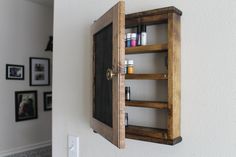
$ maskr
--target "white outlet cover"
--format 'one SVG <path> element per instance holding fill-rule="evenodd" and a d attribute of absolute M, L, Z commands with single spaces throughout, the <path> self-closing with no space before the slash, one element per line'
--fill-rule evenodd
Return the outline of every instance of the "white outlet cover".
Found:
<path fill-rule="evenodd" d="M 68 157 L 79 157 L 79 138 L 78 136 L 68 135 Z"/>

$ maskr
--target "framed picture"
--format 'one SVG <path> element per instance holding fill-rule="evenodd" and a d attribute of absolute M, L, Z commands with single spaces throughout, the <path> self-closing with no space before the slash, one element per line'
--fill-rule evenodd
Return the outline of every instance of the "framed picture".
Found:
<path fill-rule="evenodd" d="M 6 64 L 6 79 L 15 80 L 24 80 L 24 66 L 22 65 Z"/>
<path fill-rule="evenodd" d="M 15 114 L 16 122 L 21 121 L 33 119 L 37 119 L 38 115 L 37 110 L 37 91 L 16 91 L 15 94 Z"/>
<path fill-rule="evenodd" d="M 44 111 L 48 111 L 52 110 L 52 92 L 44 92 Z"/>
<path fill-rule="evenodd" d="M 46 86 L 50 85 L 50 60 L 46 58 L 37 58 L 31 57 L 30 60 L 30 86 Z"/>

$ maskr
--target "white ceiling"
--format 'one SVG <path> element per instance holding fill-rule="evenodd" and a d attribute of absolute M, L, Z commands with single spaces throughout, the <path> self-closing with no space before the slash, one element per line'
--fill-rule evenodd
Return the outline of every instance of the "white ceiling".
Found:
<path fill-rule="evenodd" d="M 48 6 L 53 7 L 54 0 L 30 0 L 30 1 L 44 5 Z"/>

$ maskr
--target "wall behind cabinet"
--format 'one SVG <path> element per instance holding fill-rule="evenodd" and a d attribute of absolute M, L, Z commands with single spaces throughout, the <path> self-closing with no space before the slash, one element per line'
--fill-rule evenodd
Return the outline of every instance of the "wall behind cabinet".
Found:
<path fill-rule="evenodd" d="M 52 52 L 44 52 L 48 40 L 48 36 L 52 34 L 53 18 L 53 12 L 52 8 L 37 4 L 27 0 L 1 0 L 0 3 L 0 108 L 0 155 L 14 151 L 19 151 L 32 146 L 38 146 L 50 142 L 51 138 L 51 112 L 43 112 L 43 94 L 42 92 L 51 90 L 51 86 L 41 87 L 29 87 L 29 57 L 41 57 L 52 58 Z M 15 123 L 15 97 L 14 92 L 24 90 L 38 90 L 38 119 L 19 122 Z M 25 81 L 11 80 L 5 80 L 5 64 L 16 64 L 25 65 Z"/>
<path fill-rule="evenodd" d="M 89 0 L 84 1 L 72 0 L 68 1 L 62 0 L 55 0 L 55 27 L 54 31 L 55 35 L 54 72 L 54 84 L 53 89 L 54 95 L 53 126 L 53 157 L 65 157 L 67 153 L 66 147 L 68 134 L 78 135 L 80 138 L 80 156 L 87 157 L 158 157 L 213 157 L 234 157 L 236 153 L 235 146 L 236 148 L 236 106 L 236 85 L 235 81 L 236 77 L 235 66 L 236 50 L 235 46 L 236 36 L 236 1 L 232 0 L 225 1 L 221 0 L 212 1 L 194 0 L 183 1 L 181 0 L 150 0 L 146 1 L 140 0 L 126 0 L 126 9 L 127 13 L 140 11 L 173 5 L 179 8 L 183 11 L 182 22 L 182 97 L 182 132 L 183 142 L 173 147 L 164 145 L 132 140 L 126 140 L 126 149 L 122 150 L 118 149 L 109 142 L 99 135 L 93 133 L 89 123 L 89 119 L 91 115 L 92 99 L 92 48 L 90 27 L 94 21 L 118 1 L 116 0 L 105 1 Z"/>

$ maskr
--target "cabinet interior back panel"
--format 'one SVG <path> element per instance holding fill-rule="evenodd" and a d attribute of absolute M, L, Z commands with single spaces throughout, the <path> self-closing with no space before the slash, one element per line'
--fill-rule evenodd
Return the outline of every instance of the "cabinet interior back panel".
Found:
<path fill-rule="evenodd" d="M 168 88 L 168 80 L 126 80 L 125 83 L 126 86 L 130 86 L 131 90 L 131 100 L 136 100 L 157 101 L 163 101 L 167 102 L 168 96 L 167 88 Z M 163 128 L 167 128 L 167 124 L 168 114 L 167 110 L 161 110 L 149 108 L 137 107 L 126 107 L 126 112 L 128 113 L 129 123 L 131 125 L 144 126 L 148 127 Z M 167 56 L 167 51 L 162 53 L 139 54 L 131 55 L 126 55 L 127 60 L 131 59 L 134 60 L 135 73 L 148 73 L 152 74 L 159 73 L 167 73 L 168 71 L 166 66 L 165 59 Z M 163 24 L 159 25 L 155 25 L 147 26 L 147 44 L 167 43 L 167 24 Z M 135 28 L 130 29 L 126 29 L 126 33 L 129 32 L 136 32 Z"/>
<path fill-rule="evenodd" d="M 167 88 L 168 83 L 167 80 L 126 80 L 125 85 L 126 86 L 130 86 L 130 96 L 131 100 L 135 100 L 154 101 L 162 101 L 167 102 L 168 96 L 167 98 L 168 93 Z"/>
<path fill-rule="evenodd" d="M 147 26 L 147 31 L 146 29 L 147 35 L 147 44 L 149 45 L 154 44 L 158 44 L 167 43 L 168 38 L 167 37 L 167 33 L 168 35 L 167 31 L 168 29 L 167 24 L 162 24 L 158 25 L 151 25 Z M 137 32 L 137 28 L 135 27 L 133 28 L 128 28 L 126 29 L 126 33 L 135 33 Z"/>
<path fill-rule="evenodd" d="M 167 121 L 168 115 L 167 110 L 161 110 L 149 108 L 131 107 L 126 107 L 126 113 L 128 113 L 128 123 L 129 125 L 142 126 L 146 127 L 159 128 L 166 129 L 167 127 Z"/>
<path fill-rule="evenodd" d="M 159 73 L 166 73 L 168 72 L 165 61 L 166 58 L 164 57 L 167 57 L 167 53 L 151 53 L 147 54 L 142 54 L 126 55 L 126 59 L 128 60 L 130 59 L 134 60 L 135 73 L 148 73 L 152 74 Z"/>

